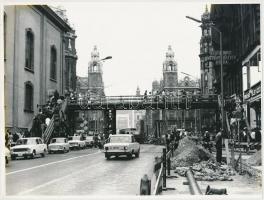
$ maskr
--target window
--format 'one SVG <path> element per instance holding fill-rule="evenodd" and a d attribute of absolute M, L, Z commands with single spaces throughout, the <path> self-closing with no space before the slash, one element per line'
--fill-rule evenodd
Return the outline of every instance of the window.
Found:
<path fill-rule="evenodd" d="M 50 79 L 55 80 L 56 80 L 57 70 L 57 53 L 56 48 L 53 44 L 51 47 L 50 57 L 51 55 L 50 64 Z"/>
<path fill-rule="evenodd" d="M 30 29 L 26 29 L 26 47 L 25 52 L 26 50 L 25 55 L 25 69 L 30 70 L 28 71 L 33 71 L 34 69 L 34 35 L 31 29 L 29 28 Z"/>
<path fill-rule="evenodd" d="M 25 85 L 25 96 L 24 100 L 25 98 L 24 111 L 27 112 L 33 112 L 33 86 L 31 82 L 26 82 Z"/>

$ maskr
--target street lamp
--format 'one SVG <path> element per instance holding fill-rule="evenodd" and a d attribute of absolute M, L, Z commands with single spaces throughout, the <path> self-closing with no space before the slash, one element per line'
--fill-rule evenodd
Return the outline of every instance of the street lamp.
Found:
<path fill-rule="evenodd" d="M 223 83 L 223 56 L 222 39 L 222 33 L 212 22 L 210 25 L 211 29 L 212 28 L 219 33 L 220 37 L 220 75 L 221 81 L 220 79 L 221 85 L 221 96 L 220 94 L 221 100 L 221 128 L 223 132 L 224 128 L 224 100 Z M 187 16 L 185 17 L 196 22 L 201 23 L 202 23 L 202 21 L 189 16 Z"/>
<path fill-rule="evenodd" d="M 107 59 L 112 59 L 112 56 L 108 56 L 104 58 L 99 61 L 109 60 Z"/>

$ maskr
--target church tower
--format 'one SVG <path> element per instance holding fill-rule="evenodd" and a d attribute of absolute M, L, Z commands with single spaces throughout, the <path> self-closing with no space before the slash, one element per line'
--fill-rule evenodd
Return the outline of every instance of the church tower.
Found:
<path fill-rule="evenodd" d="M 102 67 L 102 63 L 100 60 L 99 53 L 96 46 L 94 46 L 94 48 L 91 54 L 91 60 L 88 65 L 88 90 L 92 96 L 95 95 L 103 96 L 105 95 L 104 90 L 104 86 L 103 79 L 102 75 L 103 75 Z"/>
<path fill-rule="evenodd" d="M 210 55 L 213 51 L 212 41 L 211 20 L 210 13 L 209 13 L 207 5 L 206 6 L 205 11 L 201 17 L 202 24 L 201 27 L 202 31 L 202 35 L 200 41 L 200 61 L 201 65 L 200 69 L 201 73 L 201 89 L 203 94 L 209 94 L 214 92 L 213 84 L 214 80 L 214 61 L 212 60 Z"/>
<path fill-rule="evenodd" d="M 178 78 L 177 63 L 174 58 L 174 53 L 170 45 L 169 44 L 166 54 L 166 59 L 163 63 L 163 85 L 165 92 L 176 92 L 178 83 Z"/>

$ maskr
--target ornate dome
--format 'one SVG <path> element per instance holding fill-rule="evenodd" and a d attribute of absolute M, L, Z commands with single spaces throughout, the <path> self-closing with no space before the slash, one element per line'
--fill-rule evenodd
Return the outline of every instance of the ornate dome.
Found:
<path fill-rule="evenodd" d="M 210 14 L 208 10 L 208 6 L 206 5 L 205 11 L 202 15 L 201 17 L 202 21 L 209 21 L 210 19 Z"/>
<path fill-rule="evenodd" d="M 91 56 L 92 60 L 96 60 L 99 59 L 99 53 L 97 49 L 97 46 L 95 45 L 93 50 L 91 54 Z"/>
<path fill-rule="evenodd" d="M 170 46 L 169 44 L 168 49 L 166 53 L 166 59 L 163 63 L 163 70 L 166 71 L 177 71 L 177 63 L 174 59 L 174 55 L 175 55 L 173 50 L 172 49 L 171 44 Z"/>
<path fill-rule="evenodd" d="M 172 58 L 170 59 L 174 58 L 174 53 L 171 47 L 171 44 L 170 46 L 169 44 L 168 49 L 166 53 L 166 58 Z"/>

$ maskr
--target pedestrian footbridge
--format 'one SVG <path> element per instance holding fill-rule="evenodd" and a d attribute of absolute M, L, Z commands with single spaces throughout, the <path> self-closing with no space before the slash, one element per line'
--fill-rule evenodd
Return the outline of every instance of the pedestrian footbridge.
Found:
<path fill-rule="evenodd" d="M 140 96 L 107 96 L 95 98 L 83 98 L 69 99 L 67 107 L 71 110 L 145 110 L 150 109 L 154 110 L 165 109 L 173 110 L 184 109 L 217 109 L 219 105 L 218 104 L 218 95 L 201 95 L 179 96 L 166 96 L 150 95 L 146 96 L 142 95 Z"/>

